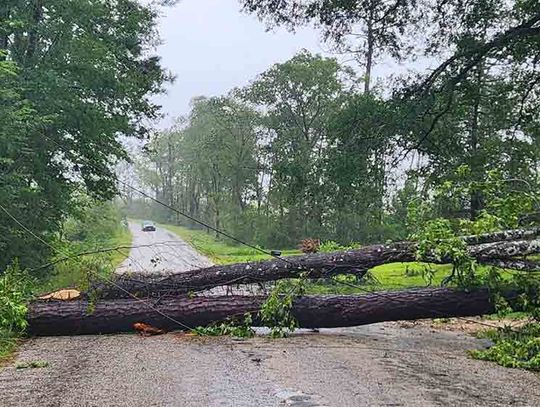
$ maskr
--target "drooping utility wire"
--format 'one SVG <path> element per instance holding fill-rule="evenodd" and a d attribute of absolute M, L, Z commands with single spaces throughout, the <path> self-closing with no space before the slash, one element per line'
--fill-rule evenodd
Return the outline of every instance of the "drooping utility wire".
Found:
<path fill-rule="evenodd" d="M 253 245 L 233 236 L 228 233 L 211 226 L 167 204 L 132 186 L 123 181 L 117 180 L 121 183 L 136 192 L 167 208 L 195 222 L 235 241 L 239 243 L 247 246 L 266 254 L 279 259 L 293 266 L 297 266 L 295 263 L 285 258 L 277 256 L 265 250 Z M 403 301 L 397 298 L 385 295 L 385 293 L 368 290 L 360 286 L 336 279 L 332 279 L 337 283 L 354 288 L 369 294 L 392 301 L 400 302 L 403 303 Z M 499 328 L 498 326 L 483 322 L 463 317 L 454 317 L 454 318 L 488 327 L 495 329 Z M 417 307 L 428 311 L 437 313 L 442 317 L 447 316 L 444 313 L 435 311 L 427 307 L 417 305 Z M 335 265 L 329 272 L 339 267 Z"/>
<path fill-rule="evenodd" d="M 123 185 L 129 188 L 143 196 L 176 213 L 200 225 L 232 240 L 247 247 L 251 248 L 261 253 L 281 260 L 285 262 L 291 264 L 295 264 L 287 260 L 286 259 L 275 254 L 270 251 L 265 250 L 255 245 L 249 243 L 243 240 L 238 238 L 223 230 L 219 229 L 204 222 L 182 211 L 177 209 L 166 203 L 129 184 L 119 179 L 117 181 Z"/>
<path fill-rule="evenodd" d="M 183 328 L 184 329 L 193 330 L 194 328 L 187 325 L 164 313 L 153 305 L 142 299 L 133 294 L 124 288 L 105 276 L 99 276 L 105 279 L 108 283 L 112 285 L 116 288 L 125 293 L 138 302 L 143 304 L 157 313 Z M 27 227 L 8 211 L 5 207 L 0 204 L 0 208 L 4 212 L 25 231 L 33 237 L 50 248 L 56 253 L 61 255 L 68 256 L 68 255 L 44 240 Z"/>

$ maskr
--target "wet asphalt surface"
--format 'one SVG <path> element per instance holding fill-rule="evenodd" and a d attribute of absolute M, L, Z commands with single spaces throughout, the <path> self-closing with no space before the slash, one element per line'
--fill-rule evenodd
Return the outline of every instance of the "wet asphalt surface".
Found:
<path fill-rule="evenodd" d="M 540 377 L 536 374 L 517 369 L 506 369 L 495 364 L 469 359 L 466 350 L 485 347 L 486 342 L 460 332 L 434 330 L 426 326 L 414 327 L 398 323 L 383 323 L 363 327 L 323 330 L 319 333 L 301 331 L 289 338 L 273 340 L 261 335 L 251 339 L 241 340 L 225 337 L 194 337 L 175 332 L 155 337 L 141 337 L 135 334 L 121 335 L 33 338 L 23 342 L 15 359 L 0 370 L 0 406 L 247 406 L 294 406 L 298 407 L 321 406 L 540 406 Z M 152 253 L 162 259 L 155 268 L 166 273 L 181 266 L 205 265 L 210 263 L 169 232 L 159 231 L 153 235 L 144 235 L 143 239 L 165 239 L 173 242 L 188 256 L 172 265 L 169 258 L 178 257 L 167 243 L 162 251 L 152 245 Z M 147 264 L 149 251 L 131 251 L 132 263 Z M 16 369 L 16 362 L 45 361 L 47 367 Z M 139 241 L 136 233 L 134 243 Z"/>
<path fill-rule="evenodd" d="M 163 228 L 159 227 L 154 232 L 143 232 L 140 224 L 134 222 L 130 222 L 129 227 L 132 237 L 131 250 L 127 259 L 118 267 L 117 272 L 120 274 L 128 272 L 139 273 L 158 273 L 167 274 L 211 266 L 212 264 L 208 259 L 200 254 L 189 245 L 173 233 Z"/>

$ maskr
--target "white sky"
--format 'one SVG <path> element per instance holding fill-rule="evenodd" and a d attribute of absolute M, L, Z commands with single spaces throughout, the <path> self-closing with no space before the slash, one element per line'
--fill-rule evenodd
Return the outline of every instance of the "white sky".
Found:
<path fill-rule="evenodd" d="M 273 64 L 286 61 L 303 49 L 329 56 L 337 56 L 326 53 L 328 46 L 321 44 L 318 31 L 312 28 L 300 28 L 294 34 L 282 28 L 266 31 L 266 26 L 253 15 L 242 13 L 238 0 L 180 0 L 176 6 L 163 8 L 158 27 L 162 41 L 156 52 L 162 59 L 162 65 L 176 76 L 176 81 L 167 87 L 169 92 L 156 98 L 156 102 L 163 106 L 163 113 L 167 116 L 157 124 L 159 128 L 169 127 L 176 117 L 189 113 L 191 99 L 198 96 L 215 96 L 225 94 L 235 87 L 245 86 Z M 372 74 L 377 83 L 377 78 L 387 78 L 394 74 L 406 72 L 409 68 L 424 69 L 433 61 L 416 61 L 401 65 L 387 59 L 383 61 L 376 61 Z M 343 55 L 342 63 L 351 58 Z"/>
<path fill-rule="evenodd" d="M 329 48 L 321 43 L 318 31 L 312 28 L 300 28 L 294 34 L 282 28 L 267 32 L 265 25 L 254 16 L 242 13 L 238 0 L 180 0 L 176 6 L 163 8 L 158 28 L 163 43 L 154 52 L 162 58 L 162 65 L 176 77 L 176 82 L 167 86 L 168 92 L 155 98 L 158 104 L 162 105 L 165 118 L 154 124 L 157 128 L 166 128 L 172 125 L 175 118 L 189 113 L 191 99 L 198 96 L 213 96 L 225 94 L 235 87 L 244 86 L 275 63 L 284 62 L 303 49 L 329 56 L 336 56 L 324 52 Z M 408 68 L 391 61 L 378 62 L 372 73 L 375 78 L 387 77 L 395 73 L 404 73 Z M 128 143 L 132 156 L 140 147 L 140 143 Z M 408 65 L 424 69 L 429 63 L 417 61 Z M 152 0 L 139 0 L 146 3 Z"/>
<path fill-rule="evenodd" d="M 160 96 L 157 100 L 163 107 L 163 111 L 168 116 L 160 125 L 167 126 L 171 124 L 174 117 L 189 112 L 189 102 L 193 97 L 202 95 L 211 96 L 224 94 L 235 87 L 246 85 L 259 74 L 275 63 L 286 61 L 303 48 L 315 53 L 323 53 L 317 32 L 312 29 L 302 29 L 294 34 L 282 29 L 267 32 L 264 25 L 255 16 L 242 13 L 238 0 L 181 0 L 175 7 L 164 8 L 159 28 L 163 44 L 158 49 L 156 53 L 162 57 L 162 65 L 176 75 L 176 82 L 169 86 L 167 94 Z"/>

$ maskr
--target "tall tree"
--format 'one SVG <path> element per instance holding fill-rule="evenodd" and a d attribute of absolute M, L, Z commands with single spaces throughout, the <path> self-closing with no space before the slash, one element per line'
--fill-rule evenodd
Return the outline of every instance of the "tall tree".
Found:
<path fill-rule="evenodd" d="M 366 242 L 381 241 L 384 237 L 385 196 L 387 191 L 387 172 L 386 163 L 391 144 L 395 141 L 399 120 L 397 115 L 390 102 L 369 94 L 363 94 L 346 97 L 340 108 L 330 120 L 331 129 L 326 166 L 331 193 L 328 198 L 333 228 L 331 235 L 336 240 L 346 242 Z"/>
<path fill-rule="evenodd" d="M 328 59 L 302 51 L 286 63 L 277 64 L 259 76 L 251 85 L 247 91 L 248 98 L 265 112 L 265 125 L 270 131 L 269 149 L 272 163 L 272 184 L 269 193 L 269 204 L 277 210 L 279 221 L 287 225 L 290 239 L 297 239 L 303 236 L 321 233 L 324 227 L 327 204 L 326 177 L 324 165 L 329 140 L 328 123 L 333 111 L 338 108 L 340 98 L 346 93 L 348 84 L 344 81 L 353 74 L 338 64 L 334 59 Z"/>
<path fill-rule="evenodd" d="M 311 0 L 307 1 L 295 0 L 268 0 L 264 1 L 248 0 L 243 0 L 244 11 L 255 13 L 268 24 L 285 25 L 294 30 L 298 25 L 313 24 L 321 29 L 324 40 L 333 44 L 338 52 L 352 54 L 363 68 L 364 93 L 370 93 L 373 75 L 372 71 L 377 59 L 383 55 L 388 54 L 399 60 L 407 53 L 408 47 L 405 41 L 405 31 L 416 22 L 418 18 L 414 12 L 417 5 L 416 0 L 361 0 L 353 1 L 331 0 Z"/>
<path fill-rule="evenodd" d="M 157 134 L 145 148 L 147 160 L 141 160 L 139 171 L 144 182 L 154 188 L 157 196 L 171 205 L 179 208 L 193 216 L 209 222 L 217 228 L 226 227 L 238 232 L 242 229 L 240 219 L 257 194 L 257 177 L 258 167 L 256 159 L 258 136 L 257 125 L 259 121 L 259 115 L 244 103 L 231 95 L 226 97 L 200 98 L 193 99 L 191 114 L 180 124 L 170 130 Z"/>
<path fill-rule="evenodd" d="M 151 102 L 150 96 L 161 91 L 161 84 L 169 78 L 160 66 L 158 58 L 151 56 L 149 52 L 157 39 L 155 29 L 156 12 L 132 0 L 120 0 L 112 2 L 101 0 L 44 1 L 40 0 L 13 0 L 3 3 L 0 12 L 0 43 L 4 48 L 4 58 L 18 68 L 18 75 L 10 80 L 8 91 L 17 93 L 20 101 L 30 108 L 33 115 L 20 116 L 21 129 L 9 139 L 3 139 L 4 162 L 9 159 L 17 162 L 16 172 L 25 188 L 16 187 L 17 194 L 9 206 L 30 228 L 49 240 L 74 204 L 71 199 L 73 191 L 82 189 L 91 196 L 101 199 L 111 198 L 117 191 L 113 163 L 127 158 L 118 135 L 141 137 L 147 133 L 144 122 L 157 116 L 158 106 Z M 19 236 L 2 235 L 2 243 L 8 247 L 22 240 Z M 0 268 L 12 259 L 12 252 L 4 251 L 9 254 L 0 258 Z M 27 265 L 24 251 L 13 251 L 19 253 L 22 261 Z M 2 225 L 12 221 L 4 214 L 1 219 Z M 20 215 L 34 213 L 36 220 Z M 11 169 L 2 164 L 2 175 Z M 9 195 L 9 190 L 2 190 L 1 196 Z"/>

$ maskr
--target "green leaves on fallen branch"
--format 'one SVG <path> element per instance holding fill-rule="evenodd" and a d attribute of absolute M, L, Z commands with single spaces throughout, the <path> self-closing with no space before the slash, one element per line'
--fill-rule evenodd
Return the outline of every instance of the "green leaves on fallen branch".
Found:
<path fill-rule="evenodd" d="M 470 352 L 473 357 L 480 360 L 493 361 L 505 367 L 521 368 L 540 371 L 540 324 L 536 323 L 531 323 L 524 326 L 517 330 L 506 328 L 484 332 L 481 336 L 493 341 L 494 345 L 484 350 L 474 350 Z"/>

